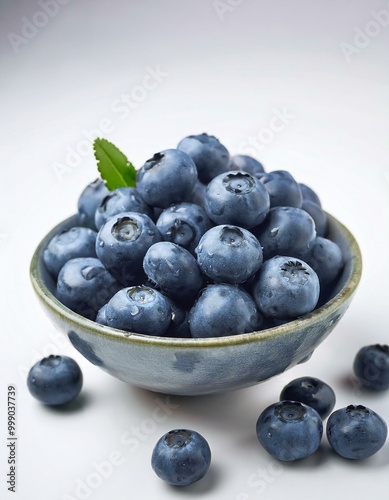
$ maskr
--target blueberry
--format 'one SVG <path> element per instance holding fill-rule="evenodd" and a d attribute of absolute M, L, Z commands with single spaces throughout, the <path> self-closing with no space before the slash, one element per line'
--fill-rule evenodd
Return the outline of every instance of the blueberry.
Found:
<path fill-rule="evenodd" d="M 106 313 L 107 304 L 104 304 L 98 311 L 94 322 L 107 326 Z"/>
<path fill-rule="evenodd" d="M 204 184 L 199 180 L 197 180 L 192 193 L 190 200 L 189 199 L 190 202 L 200 206 L 200 207 L 204 207 L 204 203 L 206 188 L 206 184 Z"/>
<path fill-rule="evenodd" d="M 287 206 L 301 208 L 303 200 L 303 197 L 299 185 L 288 171 L 282 170 L 278 170 L 266 173 L 260 177 L 260 181 L 265 185 L 270 197 L 270 207 L 283 206 Z"/>
<path fill-rule="evenodd" d="M 293 380 L 282 389 L 280 396 L 280 400 L 292 400 L 301 402 L 315 409 L 323 420 L 331 413 L 335 405 L 336 398 L 334 392 L 330 386 L 317 378 L 305 376 Z"/>
<path fill-rule="evenodd" d="M 52 276 L 56 279 L 62 267 L 68 260 L 79 257 L 96 257 L 95 245 L 97 233 L 91 229 L 77 226 L 62 231 L 54 236 L 50 241 L 43 253 L 43 259 L 46 267 Z"/>
<path fill-rule="evenodd" d="M 180 486 L 185 486 L 193 483 L 204 477 L 210 467 L 211 459 L 211 451 L 208 443 L 204 437 L 196 431 L 185 429 L 174 429 L 163 435 L 157 442 L 153 450 L 151 460 L 151 465 L 157 476 L 171 485 Z"/>
<path fill-rule="evenodd" d="M 192 336 L 196 338 L 215 337 L 219 337 L 244 333 L 251 332 L 259 329 L 262 323 L 262 317 L 259 313 L 251 296 L 242 288 L 237 285 L 223 284 L 209 285 L 202 290 L 201 294 L 189 312 L 189 324 Z"/>
<path fill-rule="evenodd" d="M 357 353 L 354 360 L 353 369 L 356 376 L 360 383 L 365 387 L 372 390 L 380 391 L 389 389 L 389 345 L 384 345 L 376 344 L 362 347 Z"/>
<path fill-rule="evenodd" d="M 268 192 L 258 179 L 247 172 L 234 171 L 230 171 L 216 176 L 207 186 L 204 203 L 204 207 L 211 220 L 217 224 L 234 224 L 249 229 L 260 224 L 265 218 L 269 211 L 270 204 Z"/>
<path fill-rule="evenodd" d="M 27 383 L 29 391 L 36 399 L 45 404 L 50 405 L 62 405 L 74 400 L 81 390 L 83 381 L 82 373 L 78 364 L 71 357 L 56 355 L 50 355 L 37 362 L 30 370 L 28 374 Z"/>
<path fill-rule="evenodd" d="M 156 243 L 149 248 L 146 253 L 143 262 L 143 267 L 146 274 L 151 281 L 155 283 L 172 299 L 181 302 L 193 301 L 204 284 L 204 279 L 196 260 L 190 252 L 184 248 L 172 242 L 163 241 Z"/>
<path fill-rule="evenodd" d="M 95 225 L 97 229 L 100 229 L 103 224 L 110 218 L 115 215 L 125 212 L 137 212 L 148 215 L 150 218 L 152 214 L 152 209 L 143 199 L 136 188 L 130 187 L 125 187 L 121 188 L 117 188 L 105 197 L 96 209 L 95 218 Z"/>
<path fill-rule="evenodd" d="M 149 247 L 153 244 L 161 240 L 160 234 L 154 223 L 147 215 L 134 212 L 126 212 L 112 217 L 102 226 L 97 236 L 96 243 L 96 251 L 97 255 L 106 268 L 125 286 L 129 286 L 139 284 L 144 280 L 143 265 L 143 259 Z"/>
<path fill-rule="evenodd" d="M 246 229 L 231 225 L 220 225 L 212 228 L 203 235 L 196 250 L 198 264 L 203 273 L 214 281 L 220 283 L 222 282 L 235 284 L 242 283 L 259 270 L 262 264 L 262 249 L 260 244 L 253 234 Z"/>
<path fill-rule="evenodd" d="M 257 280 L 253 289 L 253 296 L 258 307 L 264 316 L 269 316 L 280 319 L 292 319 L 309 313 L 314 309 L 318 301 L 320 290 L 319 281 L 315 271 L 303 261 L 291 258 L 287 256 L 277 256 L 264 262 L 258 274 Z"/>
<path fill-rule="evenodd" d="M 191 157 L 184 152 L 177 149 L 168 149 L 157 153 L 142 166 L 137 172 L 137 188 L 141 196 L 149 205 L 158 207 L 165 208 L 174 203 L 178 203 L 189 200 L 191 196 L 197 180 L 197 173 L 196 166 Z"/>
<path fill-rule="evenodd" d="M 299 186 L 303 197 L 303 201 L 308 200 L 313 202 L 320 206 L 322 206 L 321 201 L 319 197 L 315 191 L 310 187 L 305 184 L 299 182 Z"/>
<path fill-rule="evenodd" d="M 328 231 L 328 218 L 321 206 L 314 202 L 310 200 L 303 200 L 301 208 L 307 212 L 313 219 L 315 223 L 316 233 L 318 236 L 325 237 Z"/>
<path fill-rule="evenodd" d="M 257 160 L 251 156 L 242 154 L 243 155 L 235 155 L 231 158 L 233 170 L 245 171 L 258 178 L 265 172 L 263 165 Z"/>
<path fill-rule="evenodd" d="M 108 303 L 106 309 L 106 322 L 108 326 L 127 331 L 143 334 L 160 336 L 165 333 L 170 324 L 172 311 L 168 299 L 158 291 L 144 285 L 125 288 L 116 293 Z"/>
<path fill-rule="evenodd" d="M 321 288 L 333 283 L 338 276 L 343 266 L 343 256 L 340 248 L 334 241 L 321 237 L 316 237 L 310 245 L 308 252 L 304 256 L 305 261 L 317 273 L 321 286 Z"/>
<path fill-rule="evenodd" d="M 189 325 L 189 311 L 181 306 L 176 302 L 168 298 L 169 303 L 172 311 L 170 324 L 164 335 L 165 337 L 182 338 L 190 338 L 191 336 Z"/>
<path fill-rule="evenodd" d="M 68 261 L 61 270 L 58 277 L 56 295 L 59 301 L 73 311 L 89 319 L 94 320 L 100 308 L 122 287 L 97 258 L 76 258 Z"/>
<path fill-rule="evenodd" d="M 289 255 L 295 257 L 303 256 L 309 249 L 311 243 L 316 236 L 315 224 L 312 218 L 308 213 L 301 209 L 293 207 L 275 207 L 270 210 L 264 222 L 260 225 L 252 229 L 252 231 L 261 243 L 265 260 L 277 255 Z"/>
<path fill-rule="evenodd" d="M 229 153 L 225 146 L 222 145 L 218 139 L 205 133 L 195 135 L 191 135 L 182 139 L 177 146 L 178 149 L 188 154 L 193 160 L 196 165 L 199 180 L 206 184 L 212 179 L 221 173 L 231 169 L 231 161 Z"/>
<path fill-rule="evenodd" d="M 78 224 L 81 226 L 88 227 L 91 229 L 96 230 L 95 221 L 95 213 L 97 208 L 105 196 L 109 195 L 110 192 L 101 178 L 99 178 L 87 185 L 81 194 L 78 200 Z"/>
<path fill-rule="evenodd" d="M 326 432 L 329 443 L 335 452 L 345 458 L 350 459 L 365 459 L 377 453 L 383 446 L 387 437 L 387 426 L 384 420 L 374 411 L 362 405 L 349 405 L 349 406 L 339 409 L 332 413 L 327 422 Z"/>
<path fill-rule="evenodd" d="M 193 253 L 202 235 L 213 226 L 211 221 L 203 208 L 195 204 L 183 202 L 184 203 L 174 204 L 164 210 L 160 215 L 157 221 L 156 225 L 164 240 L 176 243 Z"/>
<path fill-rule="evenodd" d="M 257 421 L 256 428 L 257 436 L 259 441 L 268 453 L 276 459 L 284 461 L 292 461 L 304 458 L 314 453 L 318 448 L 320 444 L 323 432 L 323 424 L 320 416 L 315 409 L 300 402 L 287 400 L 283 400 L 267 407 L 260 415 Z"/>

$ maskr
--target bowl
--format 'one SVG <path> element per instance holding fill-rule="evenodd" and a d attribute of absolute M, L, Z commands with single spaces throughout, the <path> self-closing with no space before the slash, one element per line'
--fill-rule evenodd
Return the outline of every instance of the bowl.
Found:
<path fill-rule="evenodd" d="M 33 287 L 45 311 L 56 327 L 66 335 L 74 347 L 89 361 L 120 380 L 156 392 L 179 395 L 202 395 L 238 389 L 251 386 L 271 378 L 309 359 L 312 353 L 334 328 L 349 307 L 360 280 L 362 269 L 362 261 L 359 246 L 350 231 L 332 216 L 327 213 L 329 221 L 329 237 L 340 246 L 346 261 L 343 271 L 325 304 L 305 316 L 279 326 L 260 331 L 230 336 L 199 339 L 191 338 L 171 338 L 129 333 L 98 324 L 73 312 L 58 301 L 55 296 L 55 284 L 44 265 L 43 252 L 51 238 L 60 231 L 77 225 L 77 215 L 73 216 L 57 225 L 42 239 L 31 260 L 30 275 Z"/>

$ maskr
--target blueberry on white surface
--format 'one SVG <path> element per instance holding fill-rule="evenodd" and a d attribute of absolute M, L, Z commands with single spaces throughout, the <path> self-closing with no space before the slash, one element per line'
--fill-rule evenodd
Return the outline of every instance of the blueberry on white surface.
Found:
<path fill-rule="evenodd" d="M 336 399 L 333 389 L 326 383 L 321 380 L 314 377 L 305 376 L 293 380 L 286 385 L 282 390 L 280 396 L 280 400 L 292 400 L 301 402 L 315 409 L 323 420 L 331 413 L 335 405 Z"/>
<path fill-rule="evenodd" d="M 377 413 L 363 405 L 351 405 L 334 411 L 328 418 L 326 429 L 327 438 L 331 446 L 336 453 L 345 458 L 355 460 L 368 458 L 378 452 L 384 446 L 387 436 L 387 426 L 385 422 Z"/>
<path fill-rule="evenodd" d="M 353 369 L 356 376 L 360 383 L 365 387 L 371 390 L 380 391 L 389 389 L 389 345 L 373 344 L 361 348 L 357 353 L 354 360 Z"/>
<path fill-rule="evenodd" d="M 267 452 L 276 459 L 283 461 L 292 461 L 302 459 L 314 453 L 318 448 L 320 444 L 323 432 L 323 424 L 320 415 L 311 407 L 300 402 L 294 401 L 284 400 L 273 404 L 266 408 L 260 415 L 257 421 L 256 428 L 257 436 L 259 441 Z"/>
<path fill-rule="evenodd" d="M 187 429 L 175 429 L 168 432 L 161 437 L 156 444 L 153 450 L 151 460 L 151 465 L 157 476 L 171 485 L 180 486 L 186 486 L 195 482 L 204 477 L 210 467 L 211 459 L 211 451 L 208 443 L 202 435 L 195 431 Z"/>
<path fill-rule="evenodd" d="M 42 359 L 31 368 L 28 374 L 27 381 L 27 385 L 30 392 L 36 399 L 45 404 L 58 406 L 68 403 L 74 399 L 81 391 L 83 380 L 82 372 L 78 364 L 71 357 L 56 355 L 51 355 Z"/>

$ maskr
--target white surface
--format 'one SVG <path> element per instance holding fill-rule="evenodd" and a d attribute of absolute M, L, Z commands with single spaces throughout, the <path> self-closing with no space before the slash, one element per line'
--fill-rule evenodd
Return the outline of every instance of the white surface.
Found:
<path fill-rule="evenodd" d="M 1 361 L 1 498 L 66 500 L 82 499 L 105 500 L 185 498 L 290 500 L 313 495 L 317 500 L 362 497 L 387 498 L 389 443 L 375 457 L 357 464 L 332 455 L 324 436 L 321 450 L 309 459 L 291 465 L 276 464 L 257 443 L 254 424 L 263 408 L 276 400 L 282 387 L 293 378 L 306 374 L 325 379 L 336 391 L 338 408 L 354 402 L 370 406 L 389 422 L 388 394 L 373 395 L 362 392 L 350 379 L 353 356 L 363 344 L 388 342 L 389 215 L 388 106 L 389 4 L 385 1 L 290 1 L 220 0 L 228 10 L 219 15 L 212 0 L 130 1 L 54 1 L 59 11 L 50 19 L 36 13 L 43 10 L 35 0 L 1 2 L 1 139 L 1 218 L 0 227 L 2 338 Z M 309 362 L 259 386 L 219 396 L 192 398 L 171 397 L 164 421 L 155 421 L 156 409 L 165 396 L 144 392 L 114 379 L 83 359 L 53 327 L 40 308 L 29 283 L 28 265 L 37 242 L 53 225 L 75 211 L 77 197 L 85 185 L 97 176 L 91 148 L 60 177 L 54 171 L 55 162 L 65 163 L 69 148 L 83 148 L 86 133 L 108 125 L 110 131 L 101 134 L 119 146 L 138 167 L 157 150 L 175 146 L 183 136 L 204 131 L 219 137 L 232 153 L 245 152 L 242 144 L 250 137 L 268 137 L 267 126 L 278 127 L 273 139 L 252 152 L 270 170 L 288 168 L 299 181 L 310 185 L 320 194 L 324 207 L 348 226 L 359 240 L 364 260 L 363 279 L 352 306 L 330 337 L 317 350 Z M 178 426 L 196 429 L 208 439 L 214 457 L 207 478 L 185 490 L 168 487 L 154 475 L 149 465 L 152 448 L 162 433 Z M 41 356 L 58 352 L 71 355 L 80 363 L 85 379 L 82 397 L 72 410 L 61 412 L 40 406 L 26 391 L 26 371 Z M 8 383 L 17 385 L 17 494 L 8 493 L 6 486 L 6 394 Z M 45 24 L 14 49 L 8 34 L 21 35 L 26 19 Z M 163 74 L 153 88 L 145 91 L 139 88 L 150 69 L 158 67 Z M 122 94 L 145 97 L 131 108 L 118 108 Z M 381 11 L 381 25 L 374 21 L 374 12 Z M 284 123 L 273 117 L 284 112 Z M 359 30 L 371 33 L 364 39 Z M 115 465 L 100 465 L 110 459 Z"/>

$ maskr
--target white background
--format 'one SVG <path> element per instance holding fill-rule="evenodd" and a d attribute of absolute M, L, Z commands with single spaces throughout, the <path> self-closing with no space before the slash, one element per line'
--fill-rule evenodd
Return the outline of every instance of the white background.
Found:
<path fill-rule="evenodd" d="M 1 342 L 0 498 L 25 500 L 201 498 L 220 499 L 294 499 L 311 496 L 319 500 L 361 497 L 387 498 L 389 443 L 373 458 L 357 463 L 333 455 L 324 436 L 321 449 L 312 457 L 295 464 L 277 464 L 258 444 L 254 424 L 264 407 L 276 401 L 283 386 L 296 376 L 311 375 L 327 381 L 336 391 L 338 408 L 352 403 L 369 405 L 389 422 L 389 395 L 364 393 L 352 380 L 352 361 L 359 347 L 372 343 L 388 343 L 389 216 L 388 107 L 389 5 L 387 1 L 241 0 L 199 1 L 51 0 L 51 17 L 42 13 L 42 6 L 35 0 L 1 0 L 1 142 L 0 170 Z M 166 396 L 149 393 L 116 380 L 82 358 L 49 322 L 34 296 L 28 277 L 29 260 L 38 241 L 60 220 L 74 213 L 79 192 L 97 176 L 95 161 L 86 137 L 98 134 L 112 140 L 138 167 L 156 151 L 175 146 L 183 136 L 204 132 L 216 135 L 232 153 L 250 153 L 262 161 L 267 170 L 286 169 L 320 194 L 324 207 L 349 227 L 359 241 L 364 259 L 363 279 L 347 315 L 307 363 L 256 387 L 217 396 L 170 398 L 163 422 L 156 422 L 153 415 Z M 150 466 L 151 450 L 161 434 L 175 427 L 193 428 L 207 437 L 214 456 L 206 478 L 186 489 L 171 488 L 156 477 Z M 77 403 L 62 411 L 43 407 L 26 390 L 26 372 L 41 356 L 58 352 L 75 357 L 84 372 L 84 390 Z M 17 385 L 17 494 L 7 492 L 6 397 L 8 384 Z M 151 68 L 161 74 L 151 90 L 141 85 Z M 119 102 L 127 94 L 130 106 Z M 256 146 L 248 151 L 248 140 Z"/>

